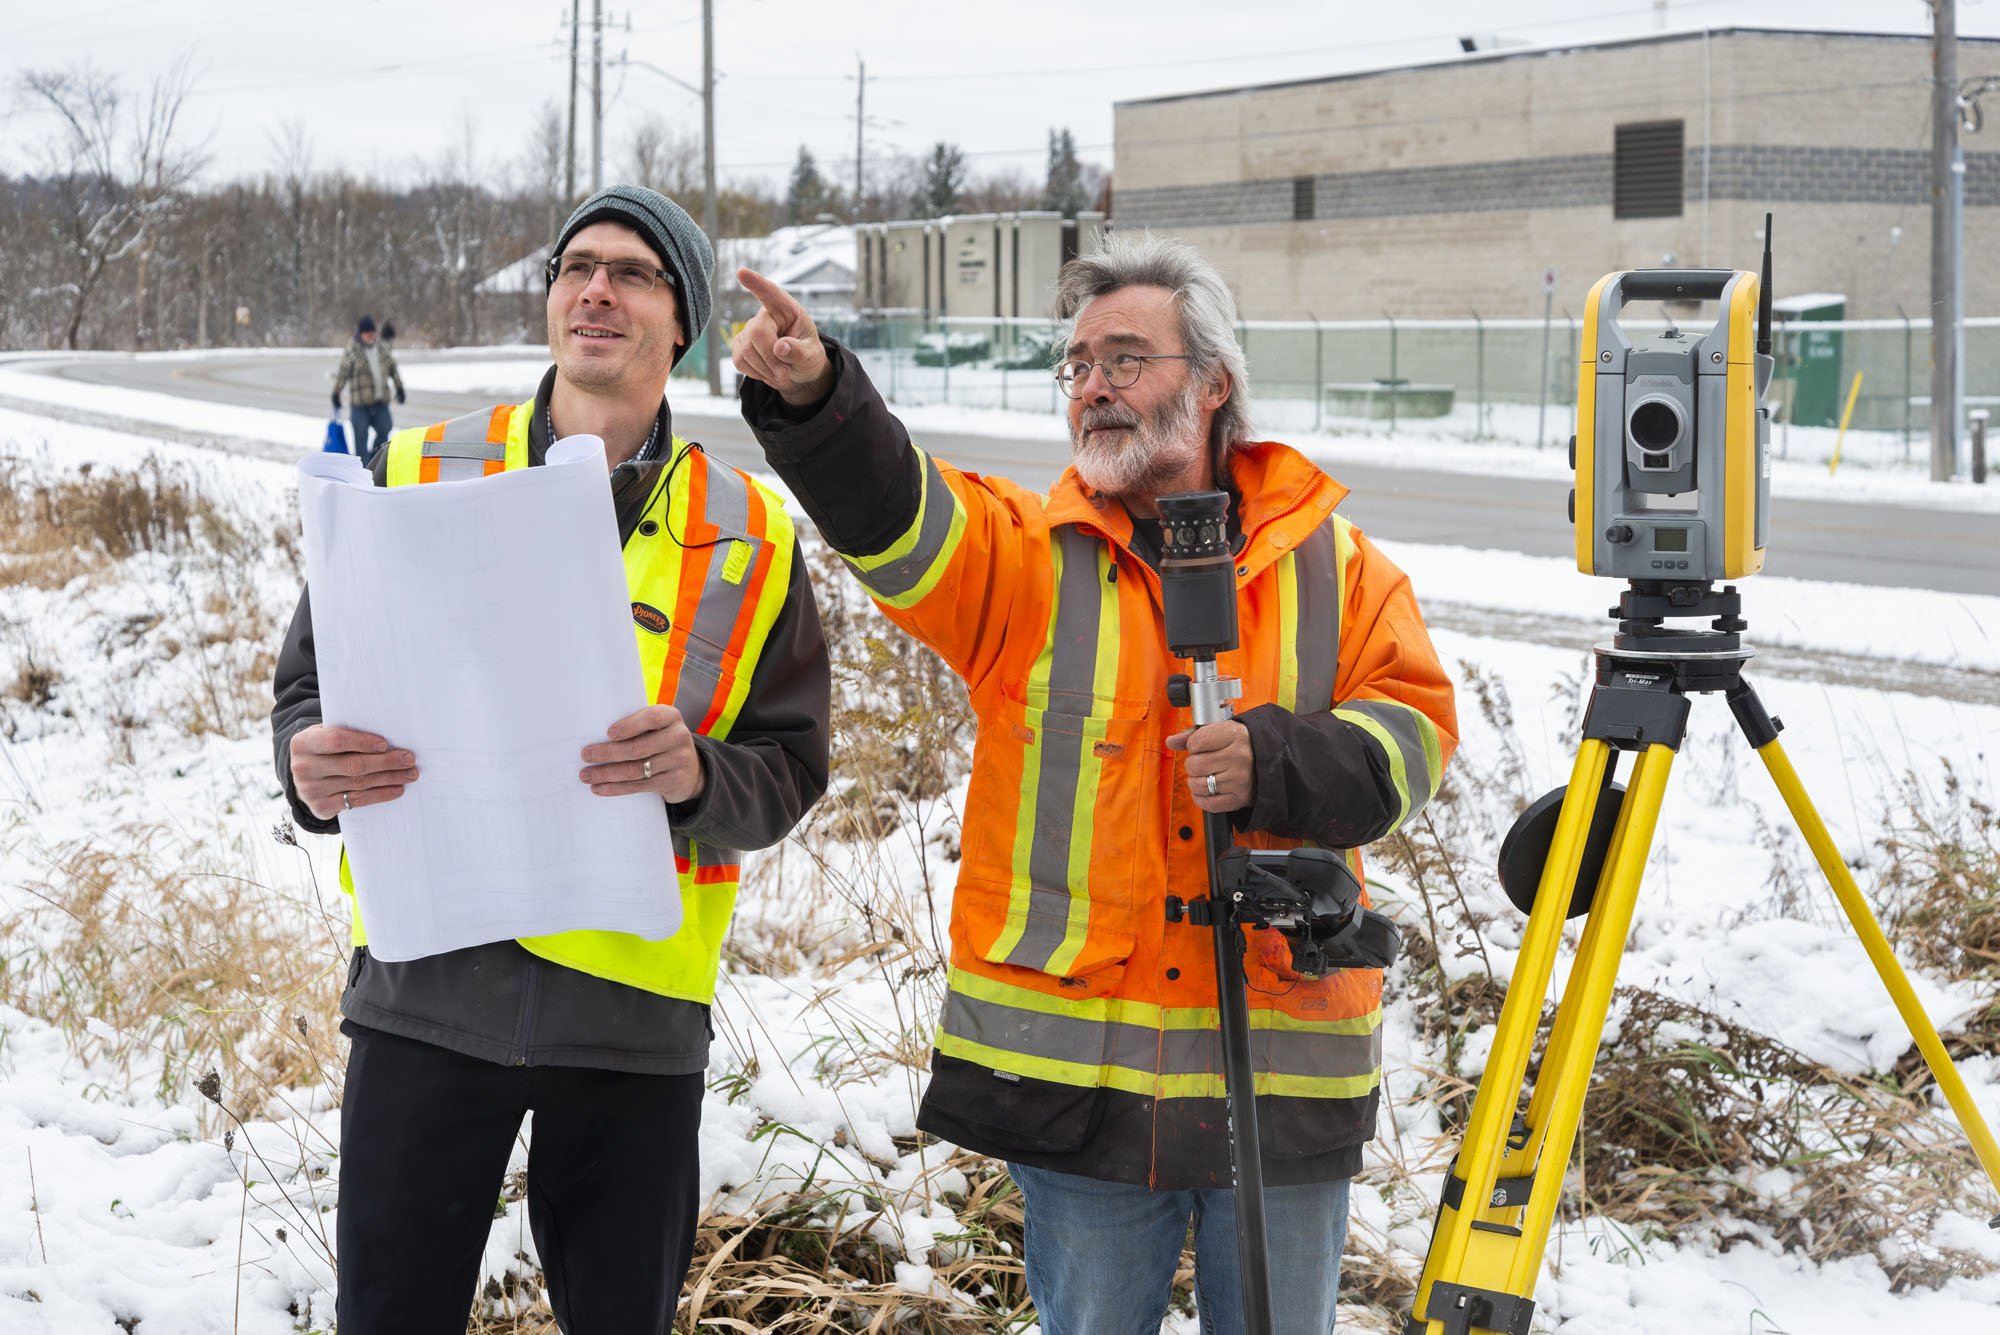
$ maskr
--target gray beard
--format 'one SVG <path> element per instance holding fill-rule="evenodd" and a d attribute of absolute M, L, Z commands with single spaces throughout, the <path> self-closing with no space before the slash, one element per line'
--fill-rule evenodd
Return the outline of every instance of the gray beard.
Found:
<path fill-rule="evenodd" d="M 1200 433 L 1199 387 L 1191 381 L 1183 391 L 1145 417 L 1119 404 L 1085 408 L 1078 424 L 1072 427 L 1073 462 L 1082 481 L 1092 489 L 1122 499 L 1157 496 L 1162 488 L 1186 475 L 1195 466 L 1206 444 Z M 1121 425 L 1132 429 L 1122 442 L 1094 441 L 1084 434 L 1089 428 Z"/>

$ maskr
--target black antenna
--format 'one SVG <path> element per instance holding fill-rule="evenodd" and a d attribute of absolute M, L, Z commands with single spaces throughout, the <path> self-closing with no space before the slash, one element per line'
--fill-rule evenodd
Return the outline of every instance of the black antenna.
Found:
<path fill-rule="evenodd" d="M 1771 247 L 1772 225 L 1772 214 L 1767 212 L 1765 220 L 1759 307 L 1759 328 L 1756 350 L 1759 355 L 1770 356 L 1772 348 L 1772 252 Z"/>

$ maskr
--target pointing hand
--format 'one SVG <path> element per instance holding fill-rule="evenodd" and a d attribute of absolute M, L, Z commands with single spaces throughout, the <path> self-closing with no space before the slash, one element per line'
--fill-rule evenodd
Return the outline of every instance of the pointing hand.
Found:
<path fill-rule="evenodd" d="M 788 292 L 756 271 L 739 268 L 737 277 L 743 288 L 760 302 L 760 310 L 731 341 L 731 355 L 738 372 L 769 385 L 793 406 L 802 407 L 824 400 L 834 387 L 835 373 L 812 318 Z"/>

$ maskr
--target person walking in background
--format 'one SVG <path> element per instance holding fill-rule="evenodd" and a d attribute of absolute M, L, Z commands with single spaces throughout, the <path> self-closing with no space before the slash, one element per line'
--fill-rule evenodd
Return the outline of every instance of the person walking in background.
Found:
<path fill-rule="evenodd" d="M 388 401 L 392 383 L 395 403 L 405 403 L 405 389 L 391 349 L 377 342 L 376 325 L 371 315 L 363 314 L 358 322 L 355 337 L 345 349 L 332 391 L 332 407 L 336 414 L 341 410 L 342 389 L 352 383 L 350 415 L 353 451 L 365 464 L 371 463 L 394 429 Z"/>

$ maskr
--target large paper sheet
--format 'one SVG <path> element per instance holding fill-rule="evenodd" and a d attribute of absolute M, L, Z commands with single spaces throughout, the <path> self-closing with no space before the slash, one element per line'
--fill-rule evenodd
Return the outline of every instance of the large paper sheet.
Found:
<path fill-rule="evenodd" d="M 579 778 L 582 746 L 602 740 L 610 723 L 647 704 L 601 440 L 574 436 L 551 447 L 546 466 L 420 486 L 377 487 L 353 457 L 315 453 L 300 462 L 300 502 L 323 719 L 376 733 L 414 752 L 421 775 L 399 799 L 342 813 L 341 826 L 371 953 L 384 960 L 405 960 L 498 940 L 589 928 L 663 939 L 679 927 L 681 907 L 665 804 L 654 794 L 596 797 Z"/>

